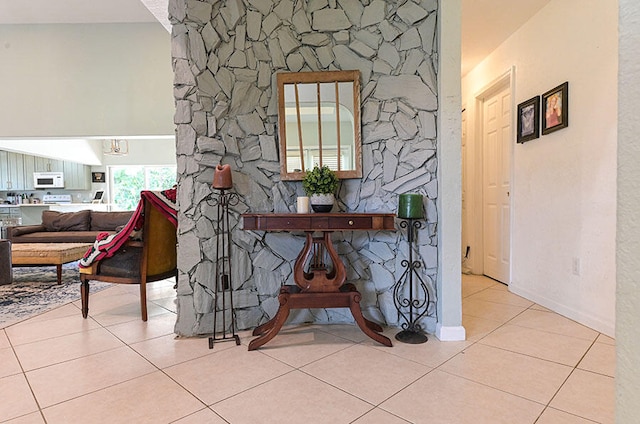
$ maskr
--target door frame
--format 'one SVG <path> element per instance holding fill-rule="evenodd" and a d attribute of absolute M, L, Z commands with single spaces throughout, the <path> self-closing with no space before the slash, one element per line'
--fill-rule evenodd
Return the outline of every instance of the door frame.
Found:
<path fill-rule="evenodd" d="M 468 233 L 471 246 L 470 257 L 467 264 L 473 274 L 484 274 L 483 258 L 484 254 L 483 244 L 484 240 L 483 229 L 483 119 L 483 106 L 485 99 L 507 88 L 511 91 L 511 141 L 513 141 L 516 121 L 515 104 L 515 66 L 512 66 L 505 72 L 484 86 L 474 94 L 473 99 L 474 111 L 472 115 L 473 119 L 468 134 L 473 137 L 473 178 L 469 179 L 470 183 L 468 200 L 472 213 L 467 222 L 472 222 L 472 227 Z M 513 223 L 515 193 L 513 192 L 514 182 L 514 155 L 513 142 L 509 142 L 508 155 L 510 160 L 509 171 L 511 184 L 510 193 L 510 222 Z M 511 223 L 509 229 L 509 281 L 512 274 L 513 229 Z"/>

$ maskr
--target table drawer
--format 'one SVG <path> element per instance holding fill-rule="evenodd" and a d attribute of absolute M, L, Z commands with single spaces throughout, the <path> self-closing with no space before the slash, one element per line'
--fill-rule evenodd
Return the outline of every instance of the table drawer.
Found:
<path fill-rule="evenodd" d="M 310 214 L 243 214 L 243 229 L 248 230 L 275 231 L 340 231 L 363 230 L 394 230 L 394 214 L 339 213 L 314 213 Z"/>
<path fill-rule="evenodd" d="M 339 230 L 369 229 L 372 228 L 372 216 L 364 216 L 360 217 L 354 216 L 347 216 L 343 217 L 337 216 L 333 216 L 329 222 L 328 229 Z"/>
<path fill-rule="evenodd" d="M 290 216 L 274 215 L 262 215 L 258 216 L 254 215 L 244 216 L 243 223 L 243 228 L 246 230 L 281 231 L 294 230 L 301 230 L 308 229 L 311 224 L 311 218 L 306 216 L 300 216 L 292 214 Z"/>

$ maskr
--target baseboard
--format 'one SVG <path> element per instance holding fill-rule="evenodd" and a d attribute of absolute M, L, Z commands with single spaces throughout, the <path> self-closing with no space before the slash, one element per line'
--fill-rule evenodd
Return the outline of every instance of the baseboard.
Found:
<path fill-rule="evenodd" d="M 466 332 L 464 326 L 444 326 L 440 323 L 436 323 L 436 331 L 435 336 L 441 341 L 464 341 L 466 338 Z"/>
<path fill-rule="evenodd" d="M 596 316 L 586 311 L 577 310 L 560 303 L 552 299 L 550 299 L 538 293 L 527 290 L 512 283 L 509 286 L 509 291 L 524 298 L 572 320 L 610 337 L 614 337 L 615 331 L 615 323 L 610 320 L 603 317 Z"/>

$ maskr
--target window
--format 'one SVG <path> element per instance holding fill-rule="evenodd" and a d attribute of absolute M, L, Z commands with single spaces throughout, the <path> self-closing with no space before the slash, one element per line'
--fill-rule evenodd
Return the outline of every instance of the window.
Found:
<path fill-rule="evenodd" d="M 113 166 L 109 167 L 111 197 L 113 205 L 112 210 L 134 210 L 139 202 L 140 196 L 140 191 L 145 190 L 159 191 L 173 187 L 176 183 L 177 166 Z"/>

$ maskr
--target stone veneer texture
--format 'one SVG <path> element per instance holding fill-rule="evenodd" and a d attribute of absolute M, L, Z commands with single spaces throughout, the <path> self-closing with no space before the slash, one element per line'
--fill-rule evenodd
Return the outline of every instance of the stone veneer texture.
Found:
<path fill-rule="evenodd" d="M 299 235 L 242 231 L 239 215 L 248 212 L 295 212 L 295 197 L 302 194 L 301 183 L 280 181 L 277 127 L 276 72 L 360 69 L 361 75 L 361 103 L 363 158 L 363 179 L 342 180 L 334 210 L 365 212 L 396 212 L 398 195 L 407 192 L 424 194 L 426 221 L 416 235 L 419 272 L 429 288 L 432 303 L 420 324 L 429 332 L 436 330 L 435 281 L 437 269 L 436 150 L 437 70 L 436 33 L 437 0 L 226 0 L 222 1 L 170 0 L 169 11 L 172 24 L 172 52 L 177 133 L 179 228 L 178 318 L 175 333 L 189 336 L 213 332 L 217 210 L 211 183 L 215 166 L 219 163 L 231 164 L 238 204 L 231 206 L 232 282 L 238 329 L 252 328 L 273 317 L 278 309 L 278 290 L 282 284 L 293 284 L 292 266 L 305 238 Z M 387 232 L 336 232 L 332 236 L 348 270 L 348 280 L 356 285 L 363 295 L 361 306 L 367 318 L 392 326 L 401 325 L 393 300 L 393 286 L 404 270 L 400 264 L 408 255 L 405 231 Z M 348 309 L 292 310 L 290 322 L 353 322 Z"/>

